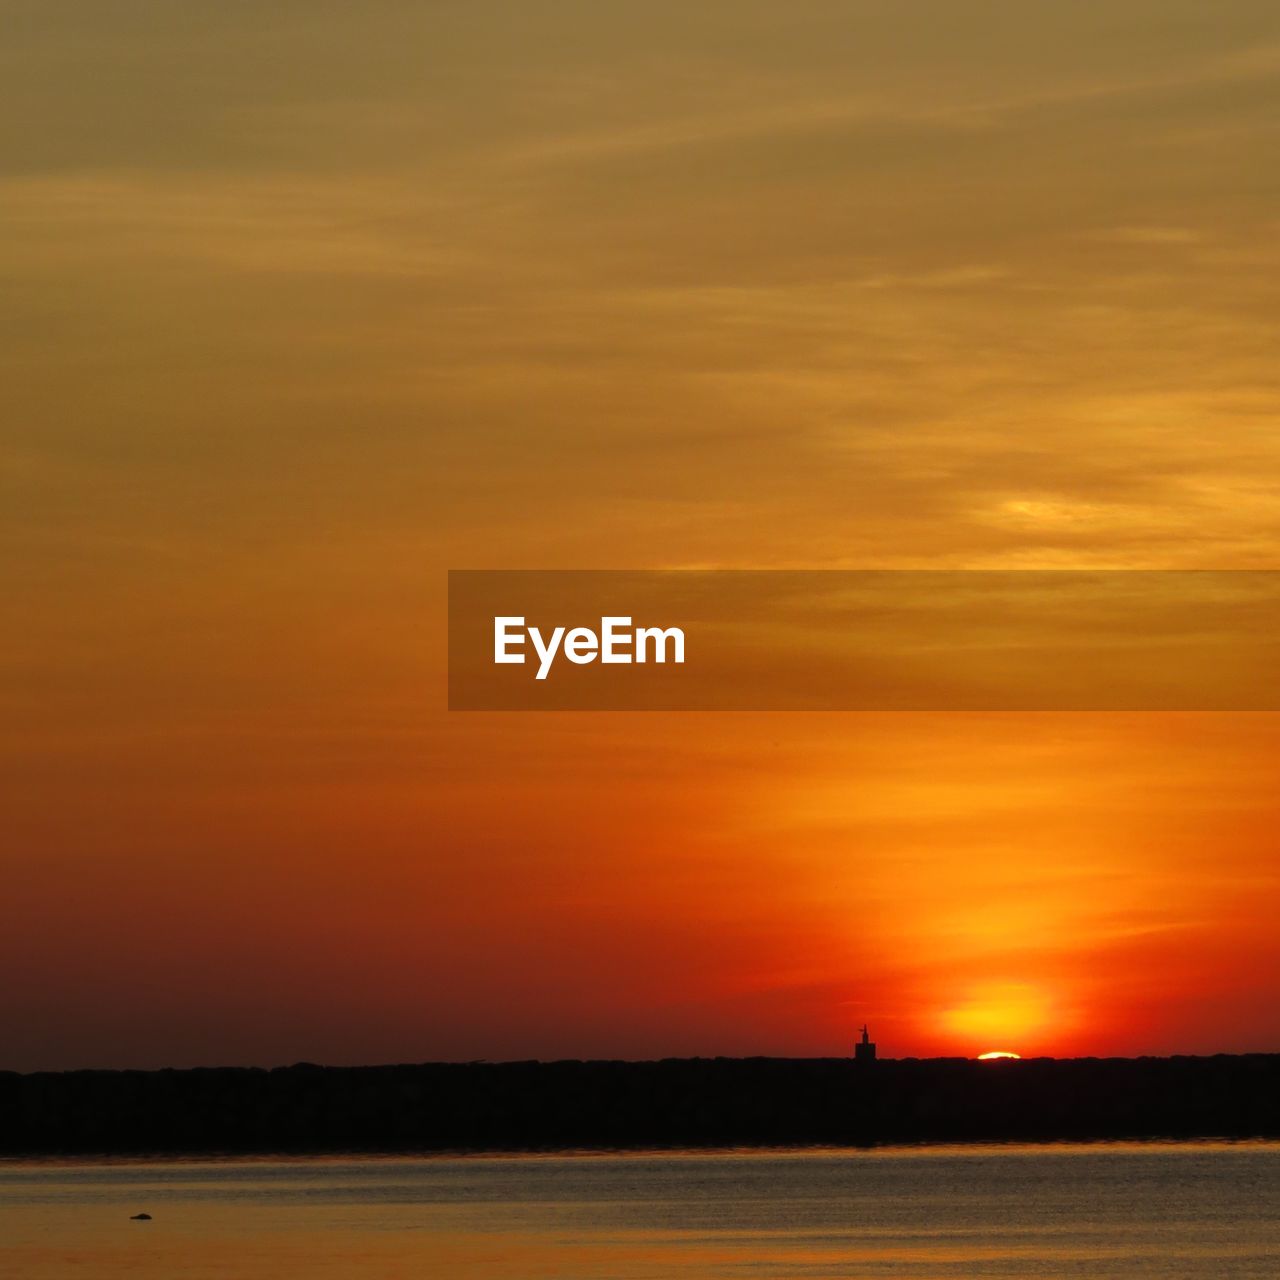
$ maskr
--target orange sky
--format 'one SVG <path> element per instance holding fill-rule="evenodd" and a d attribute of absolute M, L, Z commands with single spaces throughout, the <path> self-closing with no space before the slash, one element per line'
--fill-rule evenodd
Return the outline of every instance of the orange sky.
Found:
<path fill-rule="evenodd" d="M 14 107 L 0 124 L 0 358 L 7 405 L 0 431 L 5 628 L 0 643 L 0 848 L 6 887 L 0 943 L 0 1068 L 550 1056 L 843 1052 L 866 1019 L 886 1054 L 1280 1050 L 1276 765 L 1280 718 L 1264 715 L 452 715 L 444 711 L 444 571 L 450 567 L 1280 567 L 1275 195 L 1266 175 L 1280 34 L 1273 4 L 1126 0 L 1056 6 L 846 3 L 458 4 L 392 0 L 246 6 L 74 0 L 19 6 L 1 58 Z"/>

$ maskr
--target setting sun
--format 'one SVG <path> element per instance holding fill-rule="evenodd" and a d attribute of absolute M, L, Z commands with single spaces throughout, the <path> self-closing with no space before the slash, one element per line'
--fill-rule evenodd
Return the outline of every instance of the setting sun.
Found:
<path fill-rule="evenodd" d="M 1018 1041 L 1037 1037 L 1051 1022 L 1050 1000 L 1042 990 L 1027 983 L 1013 982 L 993 982 L 974 987 L 965 999 L 943 1013 L 943 1024 L 952 1035 L 970 1042 L 974 1040 Z M 998 1055 L 982 1054 L 984 1058 Z"/>
<path fill-rule="evenodd" d="M 1020 1060 L 1021 1055 L 1013 1052 L 1005 1051 L 991 1051 L 978 1055 L 977 1060 L 982 1061 L 1005 1060 Z"/>

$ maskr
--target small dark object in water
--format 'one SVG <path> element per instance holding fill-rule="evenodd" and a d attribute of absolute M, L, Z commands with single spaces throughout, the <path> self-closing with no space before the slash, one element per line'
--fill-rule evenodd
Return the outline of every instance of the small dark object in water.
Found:
<path fill-rule="evenodd" d="M 143 1220 L 147 1221 L 152 1220 L 152 1215 L 144 1212 L 132 1216 L 130 1220 Z"/>

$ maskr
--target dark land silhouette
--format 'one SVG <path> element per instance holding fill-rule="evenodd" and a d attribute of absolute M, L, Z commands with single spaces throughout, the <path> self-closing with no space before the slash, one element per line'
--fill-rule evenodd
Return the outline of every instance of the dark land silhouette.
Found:
<path fill-rule="evenodd" d="M 846 1059 L 700 1059 L 432 1064 L 339 1068 L 303 1064 L 270 1070 L 246 1068 L 0 1074 L 0 1152 L 7 1154 L 82 1154 L 494 1150 L 1024 1140 L 1280 1136 L 1280 1055 L 979 1062 L 959 1059 L 857 1061 Z"/>

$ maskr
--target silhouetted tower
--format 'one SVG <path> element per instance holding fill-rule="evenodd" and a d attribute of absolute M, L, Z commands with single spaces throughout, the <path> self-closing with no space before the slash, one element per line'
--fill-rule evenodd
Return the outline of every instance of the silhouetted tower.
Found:
<path fill-rule="evenodd" d="M 861 1063 L 870 1063 L 876 1060 L 876 1044 L 870 1041 L 868 1029 L 864 1023 L 861 1033 L 860 1041 L 855 1045 L 855 1061 Z"/>

